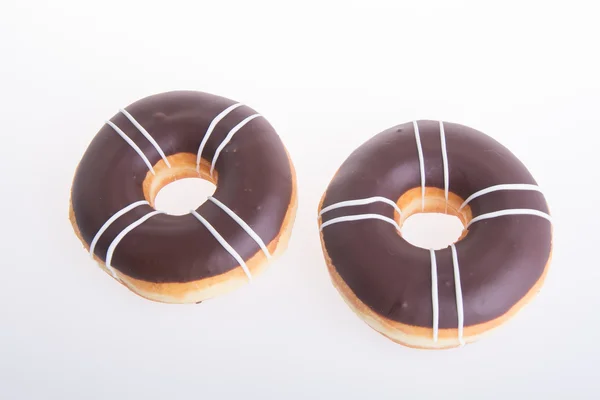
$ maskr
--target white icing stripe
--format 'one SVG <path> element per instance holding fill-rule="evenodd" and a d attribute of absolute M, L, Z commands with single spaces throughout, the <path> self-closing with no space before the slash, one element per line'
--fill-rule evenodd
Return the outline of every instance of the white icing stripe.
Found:
<path fill-rule="evenodd" d="M 123 208 L 110 217 L 101 227 L 96 234 L 91 242 L 89 251 L 91 257 L 93 257 L 95 248 L 96 245 L 101 236 L 111 224 L 124 214 L 137 207 L 143 205 L 149 205 L 148 201 L 142 200 L 133 203 Z"/>
<path fill-rule="evenodd" d="M 440 130 L 440 138 L 442 154 L 444 177 L 444 186 L 446 205 L 446 213 L 447 211 L 449 191 L 449 178 L 448 159 L 446 146 L 446 142 L 444 126 L 442 121 L 439 122 Z"/>
<path fill-rule="evenodd" d="M 375 196 L 375 197 L 353 200 L 344 201 L 333 204 L 324 208 L 320 211 L 319 215 L 322 215 L 327 212 L 336 209 L 344 207 L 356 206 L 369 204 L 377 202 L 382 202 L 391 205 L 397 211 L 399 215 L 403 215 L 400 209 L 395 202 L 385 197 Z"/>
<path fill-rule="evenodd" d="M 460 344 L 464 345 L 463 335 L 464 325 L 464 314 L 462 292 L 460 277 L 460 271 L 457 253 L 455 245 L 451 244 L 452 257 L 454 273 L 456 302 L 458 318 L 458 339 Z"/>
<path fill-rule="evenodd" d="M 413 121 L 414 133 L 416 141 L 418 153 L 420 170 L 421 185 L 422 197 L 422 210 L 424 210 L 425 192 L 425 176 L 424 163 L 422 147 L 421 142 L 418 125 L 417 121 Z"/>
<path fill-rule="evenodd" d="M 165 155 L 163 151 L 155 140 L 139 122 L 128 112 L 124 109 L 118 110 L 127 117 L 130 122 L 139 130 L 154 147 L 160 155 L 165 162 L 168 167 L 171 168 L 171 166 Z"/>
<path fill-rule="evenodd" d="M 217 115 L 211 122 L 200 144 L 197 155 L 197 164 L 196 168 L 199 173 L 202 153 L 207 142 L 210 136 L 219 122 L 230 113 L 237 108 L 243 105 L 242 103 L 237 103 L 230 106 Z"/>
<path fill-rule="evenodd" d="M 129 225 L 122 231 L 117 235 L 110 245 L 107 252 L 106 257 L 105 264 L 108 270 L 110 271 L 114 278 L 119 279 L 116 273 L 111 264 L 113 255 L 116 248 L 119 243 L 127 234 L 150 218 L 158 214 L 162 214 L 162 211 L 153 211 L 148 213 Z"/>
<path fill-rule="evenodd" d="M 225 146 L 229 143 L 233 136 L 249 122 L 256 118 L 261 117 L 261 114 L 255 114 L 246 118 L 238 124 L 233 128 L 232 128 L 228 134 L 216 150 L 212 160 L 210 171 L 210 175 L 212 176 L 216 163 L 221 152 Z"/>
<path fill-rule="evenodd" d="M 241 218 L 236 214 L 228 207 L 216 198 L 209 196 L 208 199 L 209 200 L 219 207 L 242 227 L 245 231 L 259 246 L 264 253 L 267 259 L 271 259 L 271 255 L 267 247 L 263 241 L 257 233 Z"/>
<path fill-rule="evenodd" d="M 146 165 L 153 175 L 155 175 L 155 172 L 151 164 L 147 158 L 141 150 L 117 125 L 110 121 L 105 122 L 110 126 L 129 144 L 138 154 L 143 160 Z"/>
<path fill-rule="evenodd" d="M 194 210 L 189 211 L 204 225 L 215 238 L 230 255 L 236 260 L 247 276 L 249 281 L 251 281 L 252 277 L 250 272 L 246 264 L 243 259 L 216 230 L 211 224 Z"/>
<path fill-rule="evenodd" d="M 505 209 L 507 210 L 502 210 L 488 213 L 480 215 L 474 218 L 467 224 L 467 229 L 472 224 L 478 221 L 488 219 L 494 218 L 502 216 L 513 215 L 532 215 L 541 217 L 546 219 L 552 223 L 552 220 L 550 215 L 541 211 L 533 209 Z"/>
<path fill-rule="evenodd" d="M 476 192 L 467 198 L 458 209 L 460 210 L 464 207 L 471 201 L 476 198 L 489 193 L 497 191 L 506 190 L 536 191 L 541 193 L 541 189 L 539 186 L 531 184 L 500 184 L 483 189 Z"/>
<path fill-rule="evenodd" d="M 321 230 L 326 227 L 330 225 L 342 222 L 356 221 L 361 220 L 375 219 L 384 221 L 391 224 L 400 232 L 400 228 L 398 225 L 393 219 L 377 214 L 360 214 L 358 215 L 352 215 L 335 218 L 323 223 L 320 228 Z"/>
<path fill-rule="evenodd" d="M 433 249 L 430 249 L 431 267 L 431 277 L 432 299 L 433 325 L 433 339 L 436 343 L 438 339 L 439 313 L 438 288 L 437 273 L 437 266 L 435 252 Z"/>

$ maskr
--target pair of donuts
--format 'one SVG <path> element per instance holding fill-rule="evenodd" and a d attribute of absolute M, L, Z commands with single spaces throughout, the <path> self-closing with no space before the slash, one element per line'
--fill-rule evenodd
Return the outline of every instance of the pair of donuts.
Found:
<path fill-rule="evenodd" d="M 549 211 L 544 196 L 526 167 L 505 147 L 484 134 L 461 125 L 435 121 L 416 121 L 389 129 L 373 137 L 351 154 L 334 176 L 319 204 L 318 220 L 323 251 L 332 282 L 348 305 L 371 327 L 395 341 L 415 348 L 448 348 L 470 343 L 507 320 L 538 292 L 547 273 L 552 250 L 552 234 Z M 211 94 L 187 91 L 164 93 L 144 98 L 117 112 L 97 133 L 77 167 L 72 186 L 69 213 L 74 230 L 90 254 L 108 274 L 137 294 L 152 300 L 171 303 L 197 303 L 243 286 L 266 269 L 268 263 L 286 248 L 297 210 L 297 188 L 294 166 L 283 143 L 267 120 L 248 106 Z M 457 242 L 442 250 L 424 249 L 412 245 L 402 238 L 401 227 L 406 218 L 418 212 L 439 212 L 457 216 L 466 228 Z M 216 184 L 216 191 L 201 206 L 185 215 L 170 215 L 154 209 L 155 196 L 165 185 L 188 176 L 204 179 Z"/>

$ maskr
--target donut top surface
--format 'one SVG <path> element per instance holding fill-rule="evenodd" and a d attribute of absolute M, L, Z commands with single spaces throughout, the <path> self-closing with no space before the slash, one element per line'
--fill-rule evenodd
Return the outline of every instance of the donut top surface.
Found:
<path fill-rule="evenodd" d="M 435 121 L 419 121 L 393 127 L 373 137 L 353 152 L 341 166 L 326 191 L 321 206 L 322 239 L 332 265 L 356 296 L 372 310 L 391 320 L 418 327 L 458 328 L 488 322 L 505 314 L 524 297 L 542 276 L 550 257 L 552 236 L 547 204 L 534 179 L 523 164 L 506 148 L 485 134 L 462 125 Z M 473 217 L 466 236 L 451 247 L 433 252 L 436 261 L 437 305 L 432 298 L 432 251 L 411 245 L 399 234 L 395 220 L 395 203 L 405 193 L 416 187 L 419 193 L 427 188 L 437 188 L 467 200 Z M 337 207 L 342 202 L 376 197 L 384 199 L 354 202 L 351 206 Z M 514 190 L 502 190 L 500 185 L 507 185 Z M 509 210 L 508 215 L 502 215 L 502 210 Z"/>
<path fill-rule="evenodd" d="M 154 172 L 158 163 L 168 164 L 173 155 L 184 154 L 195 159 L 202 145 L 201 158 L 213 164 L 218 181 L 213 201 L 206 201 L 196 211 L 246 260 L 262 249 L 217 203 L 224 204 L 249 226 L 267 245 L 278 236 L 292 198 L 293 174 L 285 148 L 272 126 L 252 109 L 228 99 L 200 92 L 169 92 L 148 97 L 134 103 L 117 113 L 101 128 L 87 149 L 76 171 L 71 194 L 72 207 L 81 237 L 89 246 L 106 222 L 122 209 L 128 211 L 109 225 L 94 245 L 94 254 L 104 261 L 115 238 L 129 226 L 145 216 L 150 216 L 123 237 L 111 257 L 110 266 L 131 277 L 152 282 L 187 282 L 222 274 L 240 265 L 192 213 L 178 216 L 155 212 L 144 195 L 143 181 Z"/>

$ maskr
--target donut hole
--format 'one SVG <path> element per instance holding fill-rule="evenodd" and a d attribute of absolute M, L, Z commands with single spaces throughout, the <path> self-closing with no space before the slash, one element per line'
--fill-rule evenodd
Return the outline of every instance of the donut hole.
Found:
<path fill-rule="evenodd" d="M 181 215 L 188 214 L 190 210 L 197 209 L 201 204 L 205 202 L 206 198 L 214 193 L 216 189 L 216 185 L 206 180 L 199 178 L 183 178 L 170 183 L 162 187 L 154 199 L 154 208 L 171 215 Z"/>
<path fill-rule="evenodd" d="M 207 197 L 213 195 L 216 190 L 218 178 L 218 172 L 213 170 L 213 175 L 210 174 L 210 162 L 202 158 L 198 169 L 196 163 L 196 155 L 189 153 L 178 153 L 167 157 L 169 166 L 162 160 L 154 165 L 154 174 L 148 172 L 142 186 L 145 198 L 155 209 L 171 215 L 184 215 L 197 208 L 206 201 Z"/>
<path fill-rule="evenodd" d="M 460 219 L 454 215 L 438 213 L 416 213 L 405 219 L 401 229 L 401 233 L 403 238 L 410 243 L 415 246 L 427 249 L 432 249 L 436 250 L 448 247 L 451 244 L 457 242 L 463 233 L 464 227 Z"/>
<path fill-rule="evenodd" d="M 468 231 L 466 227 L 472 218 L 472 213 L 469 205 L 461 207 L 464 201 L 461 197 L 451 192 L 446 196 L 445 191 L 434 187 L 426 187 L 424 192 L 418 187 L 407 191 L 398 199 L 397 204 L 402 212 L 402 216 L 395 212 L 394 217 L 400 228 L 400 234 L 407 241 L 413 245 L 421 248 L 438 250 L 447 247 L 451 244 L 459 241 L 467 235 Z"/>

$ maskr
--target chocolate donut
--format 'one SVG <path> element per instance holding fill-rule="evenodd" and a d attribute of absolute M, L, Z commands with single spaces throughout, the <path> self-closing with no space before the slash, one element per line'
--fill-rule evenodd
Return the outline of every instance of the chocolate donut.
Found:
<path fill-rule="evenodd" d="M 416 121 L 393 127 L 376 135 L 354 151 L 338 170 L 323 196 L 319 209 L 319 221 L 323 251 L 333 283 L 349 306 L 373 328 L 396 342 L 419 348 L 449 348 L 470 342 L 506 321 L 539 291 L 548 268 L 552 249 L 552 231 L 547 203 L 534 179 L 523 164 L 506 148 L 485 134 L 458 124 L 434 121 Z M 423 249 L 409 244 L 401 235 L 400 228 L 408 216 L 421 212 L 439 212 L 457 216 L 466 228 L 457 242 L 442 250 Z"/>
<path fill-rule="evenodd" d="M 141 296 L 157 301 L 175 303 L 196 303 L 243 285 L 265 269 L 267 261 L 284 250 L 291 232 L 296 210 L 296 184 L 294 168 L 283 144 L 274 129 L 264 118 L 249 107 L 225 98 L 199 92 L 181 91 L 154 95 L 140 100 L 121 110 L 106 123 L 95 136 L 77 167 L 71 191 L 70 218 L 76 233 L 90 253 L 110 275 Z M 198 177 L 212 182 L 217 186 L 214 195 L 196 209 L 185 215 L 170 215 L 154 209 L 154 198 L 162 187 L 176 179 Z"/>

